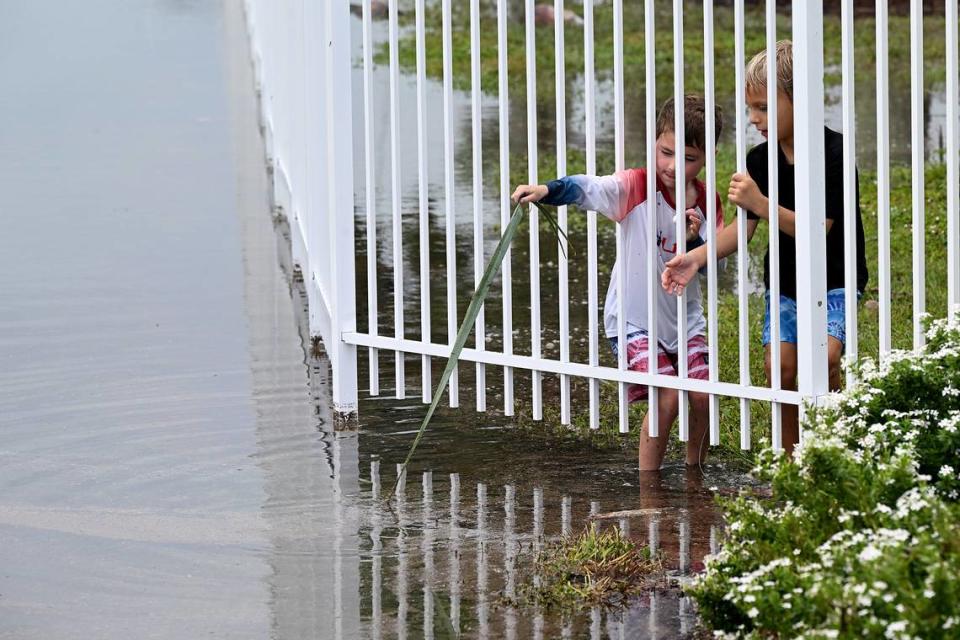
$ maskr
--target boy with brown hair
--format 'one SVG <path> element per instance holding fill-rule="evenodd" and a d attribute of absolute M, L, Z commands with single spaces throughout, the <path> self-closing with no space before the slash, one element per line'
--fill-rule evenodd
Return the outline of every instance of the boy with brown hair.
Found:
<path fill-rule="evenodd" d="M 622 226 L 625 252 L 617 260 L 626 260 L 625 301 L 627 362 L 630 370 L 644 372 L 648 371 L 648 287 L 657 287 L 657 367 L 660 374 L 677 375 L 678 340 L 686 340 L 689 378 L 708 379 L 706 328 L 698 279 L 694 279 L 688 288 L 686 306 L 687 336 L 678 336 L 677 305 L 675 299 L 658 287 L 647 267 L 648 252 L 656 249 L 658 273 L 677 253 L 674 195 L 677 187 L 675 153 L 684 153 L 685 175 L 680 177 L 685 188 L 685 202 L 694 204 L 686 209 L 686 238 L 689 247 L 703 245 L 706 233 L 707 198 L 716 198 L 716 220 L 709 222 L 722 229 L 723 217 L 719 196 L 706 193 L 706 187 L 697 177 L 706 162 L 706 118 L 704 98 L 688 94 L 684 100 L 685 144 L 679 148 L 674 134 L 674 100 L 666 100 L 657 119 L 655 165 L 657 192 L 647 197 L 647 168 L 633 168 L 607 176 L 573 175 L 554 180 L 544 185 L 518 185 L 511 198 L 518 203 L 541 202 L 557 206 L 573 204 L 584 210 L 596 210 Z M 649 415 L 644 417 L 639 446 L 639 465 L 641 470 L 658 470 L 662 465 L 670 429 L 679 411 L 679 394 L 675 389 L 659 388 L 659 438 L 649 437 Z M 695 466 L 704 460 L 706 452 L 704 445 L 709 413 L 708 395 L 690 392 L 690 435 L 686 451 L 686 464 Z M 615 353 L 620 347 L 618 340 L 618 268 L 614 266 L 604 306 L 605 332 Z M 647 398 L 647 385 L 630 385 L 629 402 Z M 646 218 L 651 215 L 656 216 L 656 237 L 649 237 Z M 714 116 L 716 137 L 721 134 L 722 115 L 718 107 Z"/>
<path fill-rule="evenodd" d="M 797 363 L 796 267 L 792 42 L 785 40 L 777 43 L 776 52 L 777 97 L 778 197 L 780 284 L 780 377 L 782 389 L 796 390 Z M 832 391 L 840 388 L 840 364 L 845 342 L 845 305 L 843 163 L 842 135 L 825 127 L 825 198 L 827 318 L 829 380 Z M 768 143 L 763 143 L 751 149 L 746 160 L 748 174 L 735 173 L 731 179 L 728 195 L 730 200 L 747 211 L 747 242 L 752 238 L 760 220 L 769 218 L 768 184 Z M 764 50 L 752 58 L 746 69 L 745 88 L 750 122 L 767 138 L 767 55 Z M 662 286 L 670 293 L 682 288 L 707 261 L 706 247 L 699 247 L 668 262 L 662 276 Z M 862 295 L 868 279 L 864 234 L 859 203 L 859 187 L 857 183 L 856 235 L 857 257 L 857 292 Z M 769 248 L 764 257 L 764 279 L 766 287 L 766 306 L 763 334 L 766 378 L 771 381 L 771 346 Z M 799 440 L 798 412 L 796 406 L 786 405 L 782 414 L 782 439 L 784 448 L 789 455 Z M 737 227 L 732 226 L 716 236 L 717 257 L 725 257 L 738 249 Z"/>

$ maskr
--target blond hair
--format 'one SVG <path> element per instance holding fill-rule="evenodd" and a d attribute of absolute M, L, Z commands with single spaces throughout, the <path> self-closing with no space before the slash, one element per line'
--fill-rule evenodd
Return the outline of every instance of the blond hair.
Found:
<path fill-rule="evenodd" d="M 776 65 L 777 87 L 778 91 L 783 92 L 792 102 L 793 96 L 792 41 L 788 40 L 779 40 L 776 45 Z M 762 92 L 767 90 L 767 51 L 764 49 L 753 56 L 746 68 L 745 83 L 747 91 L 755 91 Z"/>

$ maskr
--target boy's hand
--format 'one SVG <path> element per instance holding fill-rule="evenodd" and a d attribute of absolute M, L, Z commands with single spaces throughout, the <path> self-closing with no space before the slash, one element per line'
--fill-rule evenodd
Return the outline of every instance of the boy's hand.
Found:
<path fill-rule="evenodd" d="M 695 209 L 691 208 L 686 209 L 687 225 L 687 229 L 686 238 L 687 242 L 692 242 L 699 237 L 699 231 L 703 220 Z"/>
<path fill-rule="evenodd" d="M 661 284 L 665 291 L 671 294 L 680 295 L 685 287 L 697 274 L 699 267 L 696 260 L 691 257 L 691 254 L 679 254 L 666 263 L 661 279 Z"/>
<path fill-rule="evenodd" d="M 728 192 L 728 196 L 731 201 L 738 206 L 749 211 L 762 218 L 767 218 L 768 209 L 766 197 L 761 193 L 755 181 L 747 174 L 735 173 L 731 179 Z"/>
<path fill-rule="evenodd" d="M 519 204 L 525 203 L 536 202 L 540 200 L 548 195 L 548 189 L 546 185 L 518 185 L 510 198 L 512 201 Z"/>

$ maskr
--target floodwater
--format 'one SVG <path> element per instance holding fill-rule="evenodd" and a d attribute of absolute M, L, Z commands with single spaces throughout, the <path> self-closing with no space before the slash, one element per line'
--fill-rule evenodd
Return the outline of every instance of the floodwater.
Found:
<path fill-rule="evenodd" d="M 0 292 L 0 618 L 2 638 L 320 638 L 517 637 L 668 638 L 686 635 L 696 623 L 690 605 L 674 588 L 655 592 L 618 612 L 595 610 L 572 614 L 502 604 L 529 579 L 533 554 L 561 534 L 583 531 L 591 515 L 642 508 L 638 516 L 599 520 L 663 551 L 669 571 L 679 579 L 698 569 L 717 538 L 719 524 L 711 487 L 739 487 L 746 478 L 712 466 L 693 471 L 671 466 L 660 476 L 638 477 L 632 453 L 594 451 L 511 428 L 496 418 L 443 409 L 421 447 L 394 508 L 383 505 L 424 408 L 417 400 L 362 397 L 356 430 L 334 431 L 326 360 L 306 353 L 304 297 L 293 279 L 283 224 L 273 225 L 240 1 L 178 0 L 29 3 L 4 0 L 0 2 L 0 116 L 5 124 L 0 135 Z"/>

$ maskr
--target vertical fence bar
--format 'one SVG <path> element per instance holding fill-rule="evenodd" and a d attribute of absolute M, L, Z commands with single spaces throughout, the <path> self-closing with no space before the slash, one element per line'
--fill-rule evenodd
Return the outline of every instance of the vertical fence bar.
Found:
<path fill-rule="evenodd" d="M 328 210 L 331 212 L 328 229 L 331 252 L 332 333 L 332 345 L 328 345 L 333 366 L 333 385 L 332 394 L 335 411 L 340 414 L 355 414 L 357 407 L 357 376 L 356 347 L 342 341 L 341 334 L 356 330 L 356 300 L 354 245 L 354 231 L 353 116 L 351 102 L 335 98 L 337 87 L 351 87 L 350 14 L 347 5 L 330 3 L 327 7 L 328 37 L 326 108 L 328 116 L 328 158 L 337 158 L 338 162 L 331 164 Z"/>
<path fill-rule="evenodd" d="M 858 360 L 857 304 L 857 278 L 856 211 L 857 205 L 856 176 L 854 52 L 853 21 L 853 0 L 843 0 L 841 11 L 842 47 L 842 96 L 844 191 L 844 252 L 846 335 L 846 356 L 852 363 Z M 846 376 L 848 386 L 854 382 L 854 367 L 847 367 Z"/>
<path fill-rule="evenodd" d="M 624 170 L 624 105 L 623 82 L 623 0 L 613 0 L 614 38 L 614 107 L 615 169 L 618 173 Z M 617 305 L 618 369 L 627 370 L 627 337 L 625 310 L 626 279 L 627 275 L 626 264 L 625 236 L 622 222 L 616 226 L 616 250 L 615 275 L 617 283 Z M 618 382 L 618 423 L 620 434 L 629 432 L 628 388 L 626 383 Z"/>
<path fill-rule="evenodd" d="M 442 47 L 444 128 L 443 126 L 444 149 L 445 219 L 446 226 L 445 237 L 447 292 L 447 325 L 448 329 L 447 342 L 451 347 L 458 330 L 457 313 L 457 294 L 455 218 L 453 119 L 451 0 L 442 0 Z M 455 365 L 449 381 L 449 401 L 452 408 L 459 407 L 458 369 Z"/>
<path fill-rule="evenodd" d="M 923 54 L 923 0 L 911 0 L 910 15 L 911 79 L 911 153 L 912 175 L 913 297 L 913 346 L 916 351 L 924 345 L 923 320 L 922 316 L 925 312 L 925 256 L 924 173 L 925 164 L 924 147 Z"/>
<path fill-rule="evenodd" d="M 957 314 L 956 307 L 960 302 L 960 261 L 957 254 L 960 243 L 960 164 L 960 139 L 957 134 L 960 127 L 958 119 L 958 103 L 960 103 L 960 91 L 958 91 L 958 57 L 960 53 L 958 46 L 958 0 L 946 0 L 946 105 L 947 124 L 946 129 L 947 172 L 948 274 L 948 317 L 955 318 Z"/>
<path fill-rule="evenodd" d="M 713 0 L 704 0 L 705 100 L 706 114 L 705 122 L 706 152 L 706 176 L 707 206 L 706 215 L 708 254 L 708 325 L 709 379 L 713 382 L 719 381 L 718 348 L 717 270 L 716 231 L 717 205 L 716 192 L 716 140 L 715 111 L 714 45 Z M 709 395 L 709 444 L 715 446 L 720 444 L 719 416 L 719 396 Z"/>
<path fill-rule="evenodd" d="M 363 80 L 364 124 L 365 181 L 367 276 L 368 330 L 371 335 L 378 336 L 378 295 L 377 272 L 376 220 L 375 197 L 376 193 L 373 154 L 373 141 L 372 72 L 372 32 L 371 0 L 363 0 L 362 10 L 363 32 Z M 369 363 L 369 393 L 373 396 L 379 395 L 379 363 L 378 350 L 372 347 L 368 349 Z"/>
<path fill-rule="evenodd" d="M 655 43 L 655 13 L 654 0 L 645 0 L 645 72 L 646 166 L 647 213 L 646 226 L 648 238 L 657 238 L 657 212 L 658 203 L 656 172 L 656 72 Z M 648 372 L 658 372 L 658 348 L 653 347 L 659 344 L 657 323 L 660 291 L 661 287 L 658 264 L 660 251 L 658 246 L 655 251 L 647 251 L 647 268 L 651 281 L 648 285 L 648 346 Z M 650 437 L 659 437 L 659 390 L 651 384 L 648 388 L 648 432 Z"/>
<path fill-rule="evenodd" d="M 798 389 L 806 402 L 814 403 L 829 390 L 827 363 L 826 266 L 824 259 L 813 259 L 826 254 L 826 241 L 824 207 L 825 173 L 824 164 L 825 158 L 823 129 L 824 124 L 823 45 L 823 7 L 821 3 L 811 3 L 806 0 L 793 0 L 793 12 L 795 131 L 817 133 L 795 136 L 796 252 L 800 261 L 797 265 Z M 855 228 L 844 230 L 852 234 Z"/>
<path fill-rule="evenodd" d="M 678 254 L 686 252 L 686 237 L 685 121 L 684 75 L 683 0 L 674 0 L 674 107 L 675 169 L 676 249 Z M 688 372 L 687 351 L 687 293 L 683 289 L 677 297 L 677 353 L 678 377 L 686 379 Z M 681 390 L 678 395 L 679 437 L 683 443 L 689 440 L 689 413 L 686 390 Z"/>
<path fill-rule="evenodd" d="M 397 5 L 399 0 L 389 0 L 389 44 L 391 159 L 392 196 L 393 264 L 394 308 L 394 331 L 396 340 L 404 339 L 404 307 L 402 239 L 400 162 L 399 157 L 399 99 L 398 26 Z M 405 382 L 404 353 L 398 349 L 395 353 L 395 374 L 396 396 L 399 400 L 405 398 Z"/>
<path fill-rule="evenodd" d="M 501 233 L 505 232 L 510 220 L 510 186 L 509 114 L 507 14 L 508 5 L 506 0 L 497 0 L 498 46 L 498 71 L 499 143 L 501 217 Z M 503 313 L 502 328 L 504 353 L 508 355 L 513 354 L 512 295 L 512 273 L 511 250 L 508 246 L 501 268 L 503 289 L 502 296 Z M 514 416 L 514 373 L 512 367 L 504 366 L 504 416 Z"/>
<path fill-rule="evenodd" d="M 450 541 L 449 565 L 448 572 L 450 621 L 455 637 L 460 635 L 460 577 L 461 573 L 460 562 L 460 543 L 461 537 L 459 525 L 459 509 L 460 479 L 458 473 L 450 473 L 450 480 L 449 499 Z"/>
<path fill-rule="evenodd" d="M 421 550 L 423 554 L 423 584 L 422 588 L 423 600 L 423 635 L 425 640 L 434 640 L 434 605 L 433 601 L 434 547 L 433 539 L 435 529 L 431 527 L 424 527 L 422 535 Z M 422 516 L 423 522 L 431 522 L 433 518 L 433 493 L 432 472 L 425 471 L 422 477 Z"/>
<path fill-rule="evenodd" d="M 476 587 L 477 599 L 476 610 L 479 638 L 487 638 L 489 633 L 488 624 L 487 579 L 488 570 L 487 555 L 484 549 L 484 545 L 487 541 L 487 489 L 485 484 L 478 483 L 477 490 L 476 556 Z"/>
<path fill-rule="evenodd" d="M 538 174 L 536 92 L 536 57 L 534 4 L 533 0 L 526 0 L 525 23 L 526 53 L 527 122 L 528 166 L 529 180 L 530 184 L 538 184 Z M 530 219 L 530 247 L 529 251 L 530 269 L 531 350 L 533 359 L 540 359 L 541 354 L 540 280 L 539 233 L 538 210 L 532 206 L 529 213 Z M 531 373 L 532 379 L 533 420 L 542 420 L 542 373 L 534 369 Z"/>
<path fill-rule="evenodd" d="M 294 210 L 306 220 L 308 232 L 313 239 L 318 221 L 316 213 L 320 211 L 311 205 L 311 189 L 306 176 L 307 150 L 308 138 L 304 133 L 307 129 L 306 113 L 308 65 L 315 61 L 308 59 L 305 49 L 305 38 L 304 1 L 291 3 L 291 24 L 290 45 L 291 49 L 290 72 L 292 80 L 290 89 L 291 109 L 290 129 L 297 134 L 292 136 L 290 163 L 291 185 L 291 198 Z M 320 252 L 311 252 L 309 258 L 311 277 L 316 277 L 316 265 L 323 260 L 329 265 L 329 255 L 314 255 Z M 329 267 L 322 273 L 325 278 L 329 277 Z"/>
<path fill-rule="evenodd" d="M 554 8 L 556 113 L 557 175 L 564 176 L 567 172 L 566 153 L 565 74 L 564 43 L 564 0 L 555 0 Z M 560 362 L 569 362 L 569 308 L 567 242 L 562 236 L 558 241 L 559 330 Z M 568 425 L 571 419 L 570 400 L 570 375 L 560 374 L 560 384 L 561 424 Z M 563 233 L 567 234 L 567 206 L 560 206 L 558 210 L 558 223 Z"/>
<path fill-rule="evenodd" d="M 777 106 L 778 102 L 776 4 L 776 0 L 767 0 L 766 7 L 767 94 L 768 154 L 769 245 L 770 345 L 770 381 L 772 389 L 781 390 L 780 297 L 780 273 L 778 195 L 778 169 Z M 782 449 L 782 405 L 775 401 L 771 404 L 772 432 L 772 446 L 775 451 Z"/>
<path fill-rule="evenodd" d="M 428 180 L 427 152 L 425 140 L 427 125 L 426 121 L 425 88 L 426 77 L 425 66 L 425 49 L 424 0 L 416 0 L 415 8 L 417 96 L 418 187 L 420 276 L 421 338 L 424 343 L 431 343 L 429 228 Z M 430 403 L 432 399 L 431 357 L 422 354 L 421 362 L 422 399 L 424 403 Z"/>
<path fill-rule="evenodd" d="M 593 2 L 584 2 L 584 85 L 585 119 L 586 173 L 590 175 L 596 175 L 595 97 L 594 36 Z M 595 211 L 587 211 L 587 247 L 588 317 L 589 363 L 591 367 L 599 367 L 598 338 L 598 293 L 597 270 L 597 215 Z M 599 429 L 599 380 L 591 377 L 588 382 L 589 406 L 589 424 L 591 429 Z"/>
<path fill-rule="evenodd" d="M 889 149 L 889 71 L 888 48 L 888 15 L 887 0 L 876 0 L 876 100 L 877 144 L 877 178 L 878 204 L 877 208 L 878 250 L 879 341 L 879 354 L 881 359 L 892 350 L 891 333 L 891 303 L 890 218 L 890 172 Z"/>
<path fill-rule="evenodd" d="M 482 130 L 480 63 L 480 29 L 479 0 L 471 0 L 470 11 L 471 71 L 472 158 L 473 162 L 473 210 L 474 242 L 474 269 L 475 287 L 479 285 L 485 268 L 484 259 L 483 231 Z M 476 411 L 486 411 L 486 392 L 485 365 L 479 361 L 476 365 Z M 485 350 L 485 306 L 481 306 L 475 322 L 475 330 L 476 350 L 481 351 Z"/>
<path fill-rule="evenodd" d="M 739 360 L 739 376 L 740 384 L 746 386 L 751 385 L 750 368 L 749 321 L 748 276 L 749 254 L 747 247 L 747 216 L 744 208 L 736 207 L 738 238 L 737 268 Z M 744 116 L 745 103 L 744 0 L 735 0 L 735 55 L 736 129 L 735 136 L 737 173 L 746 174 L 746 124 Z M 740 398 L 740 446 L 744 451 L 751 448 L 751 432 L 750 401 L 745 398 Z"/>

